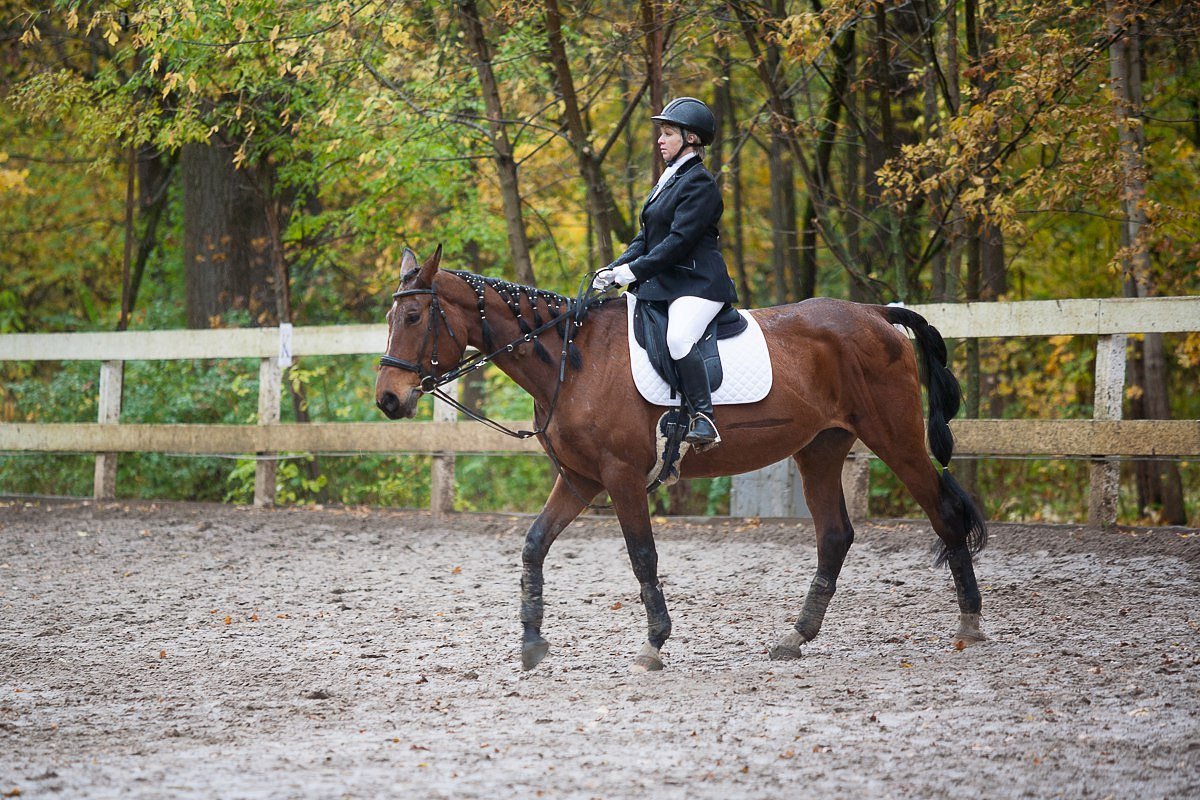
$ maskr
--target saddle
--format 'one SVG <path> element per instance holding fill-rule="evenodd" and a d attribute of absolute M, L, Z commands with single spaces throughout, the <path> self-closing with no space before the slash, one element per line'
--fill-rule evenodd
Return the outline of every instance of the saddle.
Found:
<path fill-rule="evenodd" d="M 636 343 L 645 350 L 652 367 L 671 389 L 672 398 L 679 392 L 678 381 L 666 341 L 668 317 L 668 303 L 637 299 L 634 309 L 633 328 Z M 728 302 L 708 325 L 698 344 L 708 374 L 710 387 L 713 392 L 720 387 L 724 377 L 717 341 L 738 336 L 746 330 L 749 322 Z"/>

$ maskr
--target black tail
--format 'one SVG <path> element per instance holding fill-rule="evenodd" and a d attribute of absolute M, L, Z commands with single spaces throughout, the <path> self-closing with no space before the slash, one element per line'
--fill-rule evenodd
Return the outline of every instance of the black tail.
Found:
<path fill-rule="evenodd" d="M 948 356 L 945 342 L 939 331 L 920 315 L 904 307 L 888 306 L 884 308 L 889 322 L 905 326 L 913 332 L 922 361 L 922 370 L 928 397 L 928 412 L 927 431 L 930 449 L 934 457 L 942 466 L 942 513 L 947 522 L 964 531 L 969 552 L 977 553 L 985 547 L 987 536 L 986 525 L 977 506 L 948 471 L 949 463 L 953 454 L 954 442 L 949 423 L 957 414 L 961 406 L 962 392 L 958 381 L 948 368 Z M 945 562 L 947 552 L 944 546 L 938 558 L 938 564 Z"/>

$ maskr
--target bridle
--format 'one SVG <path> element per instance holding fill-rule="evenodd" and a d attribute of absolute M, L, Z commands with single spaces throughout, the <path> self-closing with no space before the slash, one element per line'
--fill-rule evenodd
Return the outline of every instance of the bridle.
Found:
<path fill-rule="evenodd" d="M 394 301 L 404 297 L 429 294 L 432 298 L 428 325 L 416 362 L 400 359 L 384 353 L 380 358 L 380 366 L 392 367 L 416 373 L 420 376 L 420 387 L 423 392 L 430 393 L 450 380 L 439 380 L 436 372 L 439 365 L 437 354 L 437 316 L 441 317 L 451 338 L 457 340 L 453 330 L 446 319 L 435 290 L 431 288 L 394 291 L 392 296 Z M 421 366 L 426 347 L 432 337 L 433 343 L 432 353 L 430 361 L 430 371 L 425 372 Z"/>
<path fill-rule="evenodd" d="M 458 340 L 442 308 L 436 289 L 430 288 L 399 290 L 392 295 L 394 301 L 406 297 L 421 295 L 431 295 L 429 320 L 416 361 L 409 361 L 386 354 L 380 356 L 380 367 L 392 367 L 418 374 L 420 390 L 441 399 L 469 417 L 514 438 L 527 439 L 543 433 L 547 428 L 553 415 L 565 377 L 568 356 L 576 330 L 581 326 L 588 306 L 586 289 L 582 290 L 578 298 L 568 303 L 567 308 L 536 328 L 530 329 L 517 339 L 489 353 L 478 352 L 459 361 L 453 368 L 439 373 L 438 344 L 438 319 L 443 323 L 451 339 Z M 566 321 L 559 363 L 557 381 L 545 420 L 532 431 L 523 430 L 515 431 L 494 420 L 467 407 L 440 388 L 462 376 L 486 365 L 501 355 L 514 352 L 521 344 L 534 342 L 540 334 Z M 479 311 L 482 320 L 487 321 L 480 293 Z M 430 345 L 429 368 L 424 367 L 425 354 Z"/>

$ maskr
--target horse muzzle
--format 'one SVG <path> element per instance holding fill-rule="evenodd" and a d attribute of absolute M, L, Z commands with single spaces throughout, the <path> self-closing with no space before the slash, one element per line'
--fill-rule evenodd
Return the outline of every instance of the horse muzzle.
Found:
<path fill-rule="evenodd" d="M 377 407 L 391 420 L 410 418 L 415 414 L 417 405 L 422 393 L 419 387 L 412 387 L 402 399 L 395 391 L 387 390 L 382 391 L 377 398 Z"/>

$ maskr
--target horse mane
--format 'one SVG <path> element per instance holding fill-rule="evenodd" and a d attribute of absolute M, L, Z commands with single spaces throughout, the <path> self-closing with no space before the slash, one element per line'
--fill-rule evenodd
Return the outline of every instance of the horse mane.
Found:
<path fill-rule="evenodd" d="M 461 278 L 475 292 L 481 324 L 481 332 L 485 348 L 493 351 L 496 347 L 492 331 L 485 310 L 487 288 L 492 289 L 507 306 L 517 321 L 522 334 L 526 335 L 539 328 L 555 316 L 561 316 L 555 327 L 560 337 L 566 340 L 569 325 L 582 323 L 589 312 L 612 299 L 607 297 L 573 298 L 548 290 L 516 283 L 494 276 L 484 276 L 461 270 L 442 270 Z M 572 368 L 578 370 L 582 365 L 582 355 L 572 340 L 568 349 L 568 362 Z M 545 363 L 554 364 L 553 359 L 538 339 L 533 338 L 534 353 Z M 524 298 L 532 313 L 532 319 L 528 319 L 520 304 Z M 547 320 L 542 317 L 543 307 L 548 315 Z"/>

